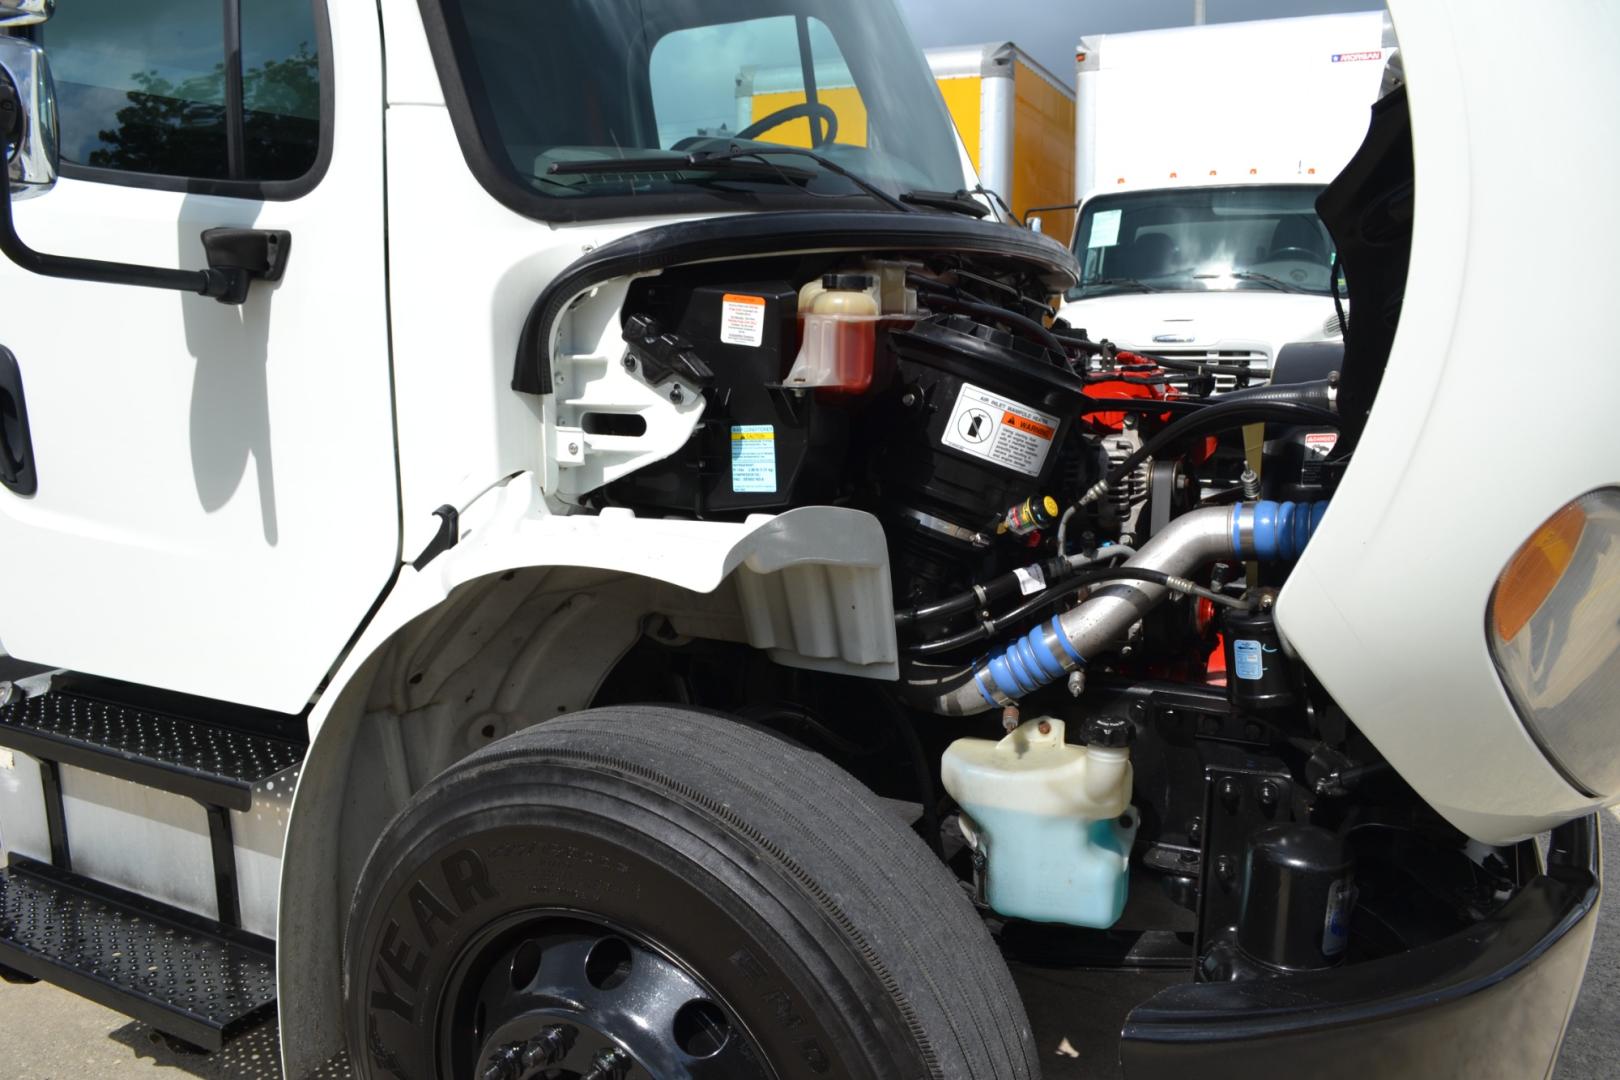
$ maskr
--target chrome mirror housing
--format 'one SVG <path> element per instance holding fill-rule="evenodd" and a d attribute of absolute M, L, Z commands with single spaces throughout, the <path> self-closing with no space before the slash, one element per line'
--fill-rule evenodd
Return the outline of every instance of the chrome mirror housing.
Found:
<path fill-rule="evenodd" d="M 0 28 L 20 27 L 38 24 L 49 19 L 54 12 L 55 0 L 0 0 Z"/>
<path fill-rule="evenodd" d="M 19 37 L 0 37 L 0 80 L 10 85 L 0 87 L 0 135 L 5 141 L 8 176 L 13 197 L 22 197 L 48 190 L 58 176 L 59 144 L 54 86 L 43 47 Z M 0 12 L 36 6 L 44 11 L 35 22 L 47 16 L 54 0 L 0 0 Z"/>

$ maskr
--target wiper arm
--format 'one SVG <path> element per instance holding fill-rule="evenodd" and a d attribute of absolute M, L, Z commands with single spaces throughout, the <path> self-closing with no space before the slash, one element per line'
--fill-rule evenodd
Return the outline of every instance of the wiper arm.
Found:
<path fill-rule="evenodd" d="M 1106 277 L 1082 282 L 1080 287 L 1082 290 L 1097 287 L 1132 287 L 1144 292 L 1153 292 L 1166 291 L 1134 278 L 1126 277 Z"/>
<path fill-rule="evenodd" d="M 598 172 L 668 171 L 681 168 L 729 170 L 742 167 L 764 173 L 809 180 L 816 175 L 813 171 L 778 165 L 767 160 L 766 155 L 790 155 L 810 158 L 828 172 L 846 179 L 874 197 L 903 212 L 915 212 L 912 208 L 871 182 L 822 155 L 810 150 L 796 147 L 777 146 L 761 149 L 750 149 L 733 146 L 730 150 L 719 152 L 697 151 L 673 158 L 627 158 L 553 163 L 546 171 L 556 175 Z M 757 159 L 757 164 L 749 162 L 749 158 Z"/>
<path fill-rule="evenodd" d="M 989 208 L 965 191 L 949 192 L 925 190 L 914 190 L 902 193 L 898 198 L 905 203 L 956 212 L 982 219 L 990 213 Z"/>
<path fill-rule="evenodd" d="M 720 171 L 805 181 L 818 175 L 812 170 L 791 166 L 779 166 L 768 162 L 743 160 L 730 155 L 714 155 L 695 152 L 676 156 L 654 156 L 575 160 L 550 163 L 546 171 L 548 176 L 668 172 L 691 170 Z"/>
<path fill-rule="evenodd" d="M 1195 279 L 1203 280 L 1224 277 L 1228 277 L 1238 280 L 1258 282 L 1288 293 L 1307 293 L 1311 291 L 1266 274 L 1254 271 L 1240 270 L 1235 270 L 1220 274 L 1205 274 L 1193 275 Z"/>

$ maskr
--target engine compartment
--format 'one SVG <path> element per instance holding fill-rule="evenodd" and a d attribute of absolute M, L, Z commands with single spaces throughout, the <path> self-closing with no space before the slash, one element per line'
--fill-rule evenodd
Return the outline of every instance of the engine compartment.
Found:
<path fill-rule="evenodd" d="M 1361 238 L 1342 251 L 1363 318 L 1345 342 L 1284 348 L 1265 381 L 1240 364 L 1137 353 L 1052 317 L 1050 274 L 1012 260 L 896 244 L 874 253 L 767 254 L 664 267 L 627 285 L 620 308 L 626 367 L 676 405 L 703 401 L 693 434 L 676 452 L 583 493 L 586 511 L 622 507 L 649 516 L 733 520 L 812 504 L 871 513 L 888 538 L 901 678 L 894 684 L 774 665 L 745 649 L 668 632 L 649 634 L 615 669 L 602 704 L 660 698 L 731 711 L 822 751 L 897 804 L 980 904 L 1008 954 L 1125 964 L 1187 963 L 1201 982 L 1273 977 L 1387 956 L 1448 935 L 1498 910 L 1536 870 L 1533 844 L 1494 848 L 1468 840 L 1423 801 L 1381 757 L 1288 645 L 1273 605 L 1350 462 L 1387 353 L 1410 233 L 1400 164 L 1352 167 L 1323 203 L 1332 230 Z M 1368 144 L 1379 162 L 1406 143 L 1387 128 Z"/>

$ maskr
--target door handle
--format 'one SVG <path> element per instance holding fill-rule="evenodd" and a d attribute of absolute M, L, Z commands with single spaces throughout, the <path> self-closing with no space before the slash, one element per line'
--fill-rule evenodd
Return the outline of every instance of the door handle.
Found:
<path fill-rule="evenodd" d="M 0 346 L 0 484 L 19 495 L 32 496 L 37 490 L 37 479 L 27 412 L 20 369 L 14 354 L 4 346 Z"/>

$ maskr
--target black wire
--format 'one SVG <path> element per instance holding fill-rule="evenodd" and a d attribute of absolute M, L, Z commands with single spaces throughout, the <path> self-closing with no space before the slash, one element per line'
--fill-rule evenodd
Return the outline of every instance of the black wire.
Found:
<path fill-rule="evenodd" d="M 1330 259 L 1330 290 L 1341 335 L 1347 339 L 1347 320 L 1340 296 L 1337 251 L 1335 251 Z"/>
<path fill-rule="evenodd" d="M 1043 345 L 1057 357 L 1067 362 L 1068 353 L 1061 341 L 1038 321 L 1006 308 L 978 301 L 963 299 L 948 287 L 935 285 L 922 278 L 913 278 L 908 275 L 908 279 L 919 292 L 929 297 L 930 304 L 952 308 L 964 314 L 976 315 L 983 319 L 999 321 L 1025 331 L 1024 335 Z"/>
<path fill-rule="evenodd" d="M 907 647 L 908 655 L 923 657 L 951 651 L 1000 633 L 1040 609 L 1062 599 L 1083 587 L 1115 581 L 1143 581 L 1168 587 L 1173 576 L 1163 571 L 1140 567 L 1122 566 L 1080 571 L 1077 575 L 1060 584 L 1052 586 L 1033 596 L 1017 607 L 983 624 L 943 639 Z M 1195 594 L 1234 607 L 1246 607 L 1242 602 L 1203 589 Z"/>

